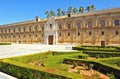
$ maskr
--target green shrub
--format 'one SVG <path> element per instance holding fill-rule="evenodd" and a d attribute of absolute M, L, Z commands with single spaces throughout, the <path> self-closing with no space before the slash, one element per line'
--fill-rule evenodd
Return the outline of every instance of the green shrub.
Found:
<path fill-rule="evenodd" d="M 120 53 L 110 52 L 104 52 L 100 51 L 102 52 L 94 51 L 85 51 L 82 53 L 87 54 L 92 57 L 101 58 L 116 57 L 119 57 L 120 55 Z"/>
<path fill-rule="evenodd" d="M 77 50 L 86 51 L 99 51 L 112 52 L 120 52 L 120 47 L 108 46 L 103 47 L 99 46 L 83 46 L 79 47 L 73 47 L 73 50 Z"/>
<path fill-rule="evenodd" d="M 109 58 L 105 59 L 107 58 L 100 60 L 100 61 L 114 66 L 120 67 L 120 58 L 119 57 L 117 58 Z"/>
<path fill-rule="evenodd" d="M 0 43 L 0 45 L 11 45 L 11 43 Z"/>
<path fill-rule="evenodd" d="M 80 74 L 80 69 L 78 69 L 77 72 L 77 74 Z"/>
<path fill-rule="evenodd" d="M 100 60 L 94 61 L 93 60 L 83 60 L 84 59 L 66 58 L 66 59 L 64 59 L 64 61 L 63 61 L 66 64 L 69 62 L 70 63 L 76 62 L 79 65 L 87 64 L 86 68 L 87 67 L 87 69 L 90 69 L 90 68 L 88 68 L 88 67 L 90 67 L 90 66 L 88 66 L 88 64 L 94 64 L 93 68 L 96 69 L 96 70 L 99 69 L 100 71 L 103 71 L 104 73 L 111 73 L 112 71 L 115 76 L 120 77 L 120 68 L 111 65 L 100 61 Z M 114 58 L 117 59 L 117 58 Z M 92 67 L 92 66 L 91 67 Z"/>
<path fill-rule="evenodd" d="M 41 53 L 34 54 L 23 56 L 21 56 L 9 58 L 11 60 L 18 61 L 16 62 L 28 63 L 34 61 L 36 61 L 42 59 L 43 60 L 47 58 L 47 56 L 51 55 L 51 52 L 43 52 Z"/>
<path fill-rule="evenodd" d="M 37 69 L 33 68 L 29 68 L 29 67 L 24 65 L 23 67 L 22 64 L 17 63 L 13 62 L 10 63 L 10 60 L 9 62 L 7 61 L 0 61 L 0 71 L 4 72 L 18 78 L 19 79 L 71 79 L 71 78 L 63 76 L 56 74 L 50 73 L 43 71 L 41 71 Z"/>
<path fill-rule="evenodd" d="M 88 55 L 86 54 L 82 54 L 78 55 L 78 58 L 83 59 L 87 59 L 88 57 Z"/>
<path fill-rule="evenodd" d="M 52 55 L 54 56 L 55 55 L 59 55 L 72 54 L 81 54 L 83 52 L 79 51 L 67 52 L 60 52 L 52 51 Z"/>
<path fill-rule="evenodd" d="M 109 74 L 108 72 L 107 75 L 110 79 L 115 79 L 115 77 L 113 73 Z"/>
<path fill-rule="evenodd" d="M 89 63 L 85 64 L 85 69 L 87 70 L 91 70 L 93 68 L 94 64 L 87 64 Z"/>

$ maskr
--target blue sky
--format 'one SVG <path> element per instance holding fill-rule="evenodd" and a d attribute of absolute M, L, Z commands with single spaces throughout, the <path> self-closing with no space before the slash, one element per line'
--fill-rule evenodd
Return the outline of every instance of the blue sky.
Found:
<path fill-rule="evenodd" d="M 44 18 L 46 17 L 45 12 L 46 10 L 51 11 L 49 10 L 53 10 L 57 12 L 57 8 L 61 8 L 61 9 L 66 11 L 69 6 L 72 6 L 74 8 L 79 8 L 81 6 L 86 7 L 93 4 L 95 5 L 97 10 L 105 9 L 110 8 L 120 8 L 120 0 L 0 0 L 0 25 L 12 23 L 24 21 L 29 20 L 31 20 L 35 18 L 35 16 L 39 16 L 40 18 Z"/>

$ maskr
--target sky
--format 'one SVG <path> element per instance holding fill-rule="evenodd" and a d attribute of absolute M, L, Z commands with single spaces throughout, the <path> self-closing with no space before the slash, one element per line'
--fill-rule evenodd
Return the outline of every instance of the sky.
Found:
<path fill-rule="evenodd" d="M 47 11 L 54 10 L 57 14 L 57 9 L 60 8 L 65 11 L 67 11 L 68 7 L 71 6 L 74 8 L 80 8 L 78 7 L 83 6 L 85 8 L 90 5 L 94 4 L 96 8 L 96 10 L 99 10 L 111 8 L 120 8 L 120 0 L 0 0 L 0 25 L 8 24 L 12 23 L 25 21 L 30 20 L 36 19 L 35 18 L 35 16 L 39 16 L 41 18 L 46 18 L 45 12 Z"/>

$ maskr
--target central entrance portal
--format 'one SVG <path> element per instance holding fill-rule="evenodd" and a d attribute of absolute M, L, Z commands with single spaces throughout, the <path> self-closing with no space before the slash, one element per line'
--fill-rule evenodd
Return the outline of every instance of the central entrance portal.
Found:
<path fill-rule="evenodd" d="M 53 45 L 53 35 L 49 35 L 48 41 L 49 39 L 49 45 Z"/>

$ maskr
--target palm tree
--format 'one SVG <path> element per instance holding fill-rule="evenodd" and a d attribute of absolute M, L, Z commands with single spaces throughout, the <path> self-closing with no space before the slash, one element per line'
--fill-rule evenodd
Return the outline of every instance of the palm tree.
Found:
<path fill-rule="evenodd" d="M 48 11 L 47 10 L 45 13 L 47 16 L 48 18 L 50 15 Z"/>
<path fill-rule="evenodd" d="M 65 16 L 65 11 L 61 11 L 62 15 Z"/>
<path fill-rule="evenodd" d="M 95 10 L 95 6 L 93 5 L 90 6 L 92 11 Z"/>
<path fill-rule="evenodd" d="M 68 8 L 69 9 L 67 10 L 72 12 L 72 7 L 70 5 Z"/>
<path fill-rule="evenodd" d="M 89 12 L 91 8 L 90 6 L 87 6 L 86 10 Z"/>
<path fill-rule="evenodd" d="M 52 10 L 50 12 L 51 17 L 52 16 L 56 16 L 55 12 Z"/>
<path fill-rule="evenodd" d="M 79 12 L 83 13 L 84 11 L 84 7 L 81 6 L 79 9 Z"/>
<path fill-rule="evenodd" d="M 73 10 L 73 13 L 77 13 L 78 11 L 77 7 L 76 9 L 75 7 Z"/>
<path fill-rule="evenodd" d="M 58 14 L 58 18 L 61 14 L 61 9 L 59 8 L 57 9 L 58 13 L 57 16 Z"/>

